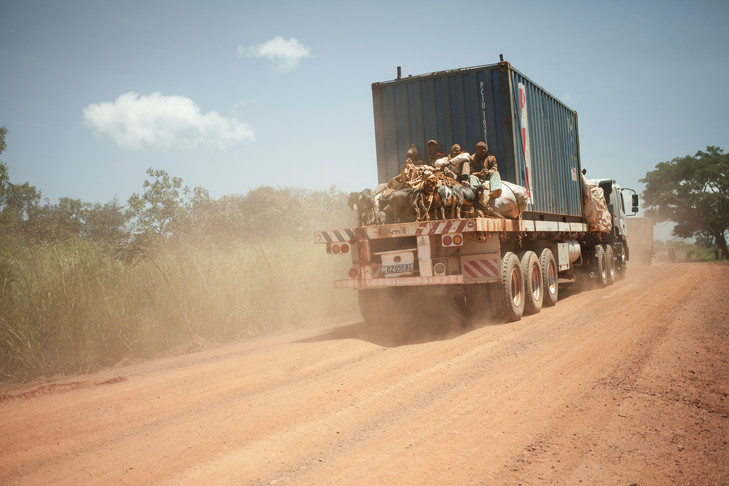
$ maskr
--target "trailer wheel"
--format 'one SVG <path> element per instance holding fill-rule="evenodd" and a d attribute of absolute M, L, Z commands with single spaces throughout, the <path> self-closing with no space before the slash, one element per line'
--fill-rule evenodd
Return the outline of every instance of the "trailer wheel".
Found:
<path fill-rule="evenodd" d="M 525 289 L 525 303 L 524 314 L 536 314 L 541 310 L 543 302 L 544 286 L 542 272 L 539 259 L 534 251 L 527 251 L 520 254 L 520 263 L 522 270 Z"/>
<path fill-rule="evenodd" d="M 373 289 L 371 290 L 358 290 L 358 301 L 361 315 L 369 328 L 374 330 L 385 328 L 385 322 L 387 318 L 386 310 L 386 297 L 385 292 L 389 289 Z"/>
<path fill-rule="evenodd" d="M 540 258 L 540 263 L 543 279 L 543 306 L 553 306 L 557 303 L 558 297 L 558 272 L 555 258 L 550 248 L 545 248 L 541 251 Z"/>
<path fill-rule="evenodd" d="M 524 312 L 525 300 L 524 296 L 525 292 L 524 280 L 520 262 L 516 254 L 508 252 L 502 256 L 500 281 L 494 289 L 493 299 L 499 316 L 508 322 L 516 321 L 520 319 Z"/>
<path fill-rule="evenodd" d="M 595 250 L 594 258 L 594 262 L 595 270 L 597 274 L 597 282 L 601 287 L 605 287 L 607 285 L 608 281 L 607 262 L 606 257 L 605 250 L 602 245 L 596 245 Z"/>
<path fill-rule="evenodd" d="M 607 284 L 610 285 L 614 283 L 617 279 L 616 272 L 616 267 L 614 257 L 614 253 L 611 245 L 606 245 L 605 248 L 606 257 L 607 271 Z"/>

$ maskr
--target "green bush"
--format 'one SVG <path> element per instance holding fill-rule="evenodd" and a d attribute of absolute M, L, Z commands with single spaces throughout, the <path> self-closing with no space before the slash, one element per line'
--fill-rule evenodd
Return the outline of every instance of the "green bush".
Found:
<path fill-rule="evenodd" d="M 688 261 L 701 261 L 705 262 L 710 261 L 718 261 L 722 258 L 718 248 L 712 244 L 706 245 L 706 241 L 702 241 L 701 244 L 687 240 L 673 239 L 667 242 L 657 241 L 654 244 L 654 251 L 655 259 L 659 261 L 664 258 L 665 248 L 670 247 L 674 249 L 675 257 L 675 261 L 681 262 Z"/>

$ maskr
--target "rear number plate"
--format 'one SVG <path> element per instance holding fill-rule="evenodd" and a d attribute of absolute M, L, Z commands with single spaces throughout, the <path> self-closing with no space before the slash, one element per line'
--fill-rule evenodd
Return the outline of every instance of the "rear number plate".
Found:
<path fill-rule="evenodd" d="M 400 273 L 409 272 L 413 271 L 413 264 L 411 263 L 409 264 L 401 264 L 385 266 L 384 269 L 384 273 L 389 274 L 395 274 Z"/>

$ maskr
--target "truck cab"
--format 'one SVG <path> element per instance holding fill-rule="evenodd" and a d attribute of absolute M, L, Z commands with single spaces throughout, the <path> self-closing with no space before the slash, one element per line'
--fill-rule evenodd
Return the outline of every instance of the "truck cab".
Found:
<path fill-rule="evenodd" d="M 627 260 L 629 260 L 629 249 L 627 237 L 627 216 L 636 214 L 638 210 L 638 197 L 634 190 L 621 187 L 614 179 L 592 179 L 590 182 L 597 185 L 603 190 L 608 210 L 612 218 L 612 230 L 606 243 L 610 244 L 614 250 L 616 261 L 616 270 L 620 273 L 624 272 Z M 627 212 L 623 191 L 633 192 L 631 200 L 631 214 Z"/>

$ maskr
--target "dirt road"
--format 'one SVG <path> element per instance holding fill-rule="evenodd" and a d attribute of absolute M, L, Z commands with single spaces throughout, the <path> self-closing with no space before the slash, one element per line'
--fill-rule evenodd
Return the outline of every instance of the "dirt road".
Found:
<path fill-rule="evenodd" d="M 606 484 L 729 484 L 729 266 L 702 264 L 661 264 L 630 268 L 628 278 L 608 288 L 578 292 L 565 284 L 557 306 L 511 324 L 488 325 L 436 335 L 415 335 L 396 345 L 369 334 L 361 321 L 270 336 L 190 354 L 119 367 L 90 376 L 73 377 L 0 390 L 0 484 Z"/>

